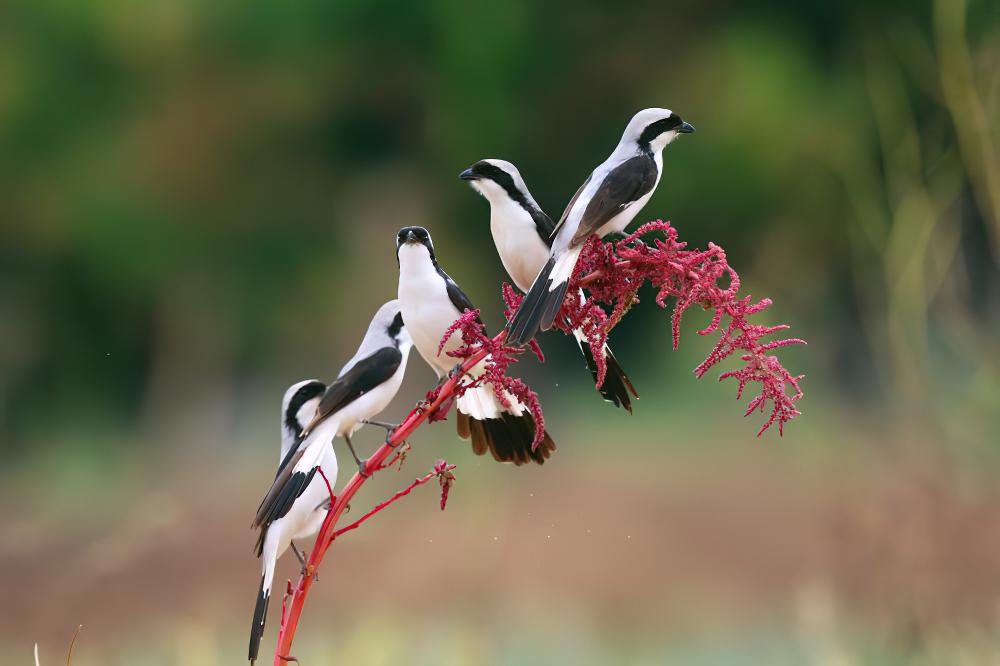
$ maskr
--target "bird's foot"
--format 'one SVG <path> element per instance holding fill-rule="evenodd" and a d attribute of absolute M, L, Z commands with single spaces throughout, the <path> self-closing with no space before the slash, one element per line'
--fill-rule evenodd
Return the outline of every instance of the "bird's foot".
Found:
<path fill-rule="evenodd" d="M 456 399 L 454 393 L 445 398 L 434 412 L 428 416 L 428 421 L 431 422 L 445 420 Z"/>

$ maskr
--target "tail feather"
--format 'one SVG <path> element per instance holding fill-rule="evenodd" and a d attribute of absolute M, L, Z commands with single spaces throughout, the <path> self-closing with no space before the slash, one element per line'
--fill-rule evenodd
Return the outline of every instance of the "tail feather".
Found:
<path fill-rule="evenodd" d="M 258 595 L 256 603 L 250 632 L 248 658 L 251 663 L 255 663 L 258 657 L 260 644 L 265 625 L 268 606 L 270 595 L 270 584 L 265 585 L 264 577 L 262 576 L 261 588 Z"/>
<path fill-rule="evenodd" d="M 527 344 L 540 330 L 548 330 L 560 312 L 567 289 L 582 247 L 566 249 L 557 257 L 551 256 L 540 271 L 510 323 L 507 341 L 516 346 Z"/>
<path fill-rule="evenodd" d="M 550 287 L 550 291 L 545 301 L 544 308 L 541 316 L 540 325 L 541 330 L 549 330 L 562 307 L 563 302 L 568 286 L 568 282 L 562 282 L 557 285 Z"/>
<path fill-rule="evenodd" d="M 471 436 L 471 425 L 469 416 L 459 411 L 456 411 L 457 417 L 457 432 L 460 438 L 464 440 L 469 440 Z M 481 455 L 485 452 L 477 452 L 477 455 Z"/>
<path fill-rule="evenodd" d="M 469 390 L 457 400 L 458 421 L 458 434 L 464 439 L 471 439 L 473 452 L 477 455 L 484 455 L 488 451 L 498 462 L 509 462 L 520 465 L 532 462 L 542 464 L 557 447 L 547 432 L 543 433 L 543 440 L 533 452 L 531 447 L 536 431 L 536 425 L 530 411 L 519 405 L 513 405 L 514 410 L 505 407 L 497 401 L 491 385 L 484 385 Z"/>
<path fill-rule="evenodd" d="M 262 540 L 262 579 L 256 603 L 250 631 L 248 655 L 249 662 L 254 663 L 258 657 L 260 644 L 264 629 L 276 563 L 279 555 L 278 550 L 279 546 L 278 542 L 280 537 L 272 531 L 267 531 Z"/>
<path fill-rule="evenodd" d="M 603 398 L 607 401 L 632 413 L 631 397 L 638 399 L 639 395 L 625 372 L 608 346 L 604 346 L 606 370 L 604 383 L 598 389 Z M 598 378 L 598 368 L 592 349 L 587 341 L 577 334 L 577 340 L 596 385 Z"/>
<path fill-rule="evenodd" d="M 545 300 L 548 296 L 550 283 L 549 276 L 555 264 L 555 259 L 551 256 L 540 271 L 508 325 L 507 343 L 517 346 L 524 345 L 533 338 L 540 328 L 541 321 L 545 308 Z"/>

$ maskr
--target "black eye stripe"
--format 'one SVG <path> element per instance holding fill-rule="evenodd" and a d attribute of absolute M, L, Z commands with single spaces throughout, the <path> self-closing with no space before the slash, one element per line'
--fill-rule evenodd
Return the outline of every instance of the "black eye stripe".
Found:
<path fill-rule="evenodd" d="M 390 325 L 388 329 L 388 333 L 390 337 L 395 338 L 399 333 L 403 326 L 403 321 L 401 313 L 397 312 Z"/>
<path fill-rule="evenodd" d="M 482 161 L 475 164 L 472 168 L 473 173 L 483 178 L 488 179 L 494 182 L 504 189 L 510 198 L 527 210 L 532 208 L 528 202 L 524 192 L 517 187 L 512 176 L 507 172 L 499 167 L 488 162 Z"/>
<path fill-rule="evenodd" d="M 657 137 L 666 132 L 678 128 L 683 122 L 682 118 L 676 114 L 671 114 L 670 116 L 656 121 L 646 126 L 637 142 L 645 152 L 650 152 L 649 144 Z"/>
<path fill-rule="evenodd" d="M 299 425 L 297 421 L 297 413 L 307 401 L 320 395 L 327 388 L 322 382 L 316 381 L 311 381 L 299 388 L 290 400 L 285 416 L 285 424 L 289 429 L 297 434 L 299 429 Z"/>

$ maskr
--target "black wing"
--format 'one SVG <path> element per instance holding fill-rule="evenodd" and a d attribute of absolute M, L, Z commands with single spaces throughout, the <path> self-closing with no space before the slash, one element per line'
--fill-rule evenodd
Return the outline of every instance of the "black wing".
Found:
<path fill-rule="evenodd" d="M 527 209 L 535 224 L 536 232 L 548 248 L 551 245 L 555 230 L 555 225 L 549 216 L 539 209 L 535 207 L 530 207 Z"/>
<path fill-rule="evenodd" d="M 317 415 L 304 432 L 310 431 L 321 421 L 387 380 L 396 372 L 402 361 L 402 353 L 394 347 L 386 347 L 361 360 L 328 387 L 317 409 Z M 280 465 L 274 481 L 258 509 L 252 526 L 262 528 L 258 542 L 259 551 L 268 524 L 287 514 L 295 500 L 302 494 L 314 476 L 316 468 L 306 471 L 295 471 L 295 467 L 303 453 L 301 447 L 305 435 L 299 435 Z M 328 446 L 329 442 L 320 442 L 315 446 Z"/>
<path fill-rule="evenodd" d="M 607 175 L 589 202 L 571 242 L 574 246 L 581 243 L 619 213 L 628 205 L 634 202 L 652 190 L 656 183 L 657 169 L 655 161 L 647 155 L 643 154 L 624 161 Z"/>
<path fill-rule="evenodd" d="M 261 553 L 264 539 L 269 525 L 276 520 L 286 515 L 297 498 L 305 491 L 315 474 L 317 467 L 307 471 L 295 471 L 295 467 L 304 453 L 299 446 L 301 442 L 301 437 L 288 454 L 271 487 L 260 504 L 252 526 L 260 529 L 256 546 L 258 557 Z M 325 442 L 315 444 L 319 446 L 326 446 L 331 444 Z"/>
<path fill-rule="evenodd" d="M 318 406 L 316 415 L 304 432 L 309 432 L 329 416 L 386 381 L 397 371 L 402 361 L 402 353 L 396 347 L 383 347 L 369 356 L 362 359 L 329 386 L 326 390 Z"/>
<path fill-rule="evenodd" d="M 476 308 L 468 297 L 448 274 L 439 267 L 437 269 L 439 274 L 445 281 L 447 293 L 452 304 L 461 314 L 468 310 L 473 310 Z M 477 316 L 476 321 L 483 325 L 481 317 Z"/>

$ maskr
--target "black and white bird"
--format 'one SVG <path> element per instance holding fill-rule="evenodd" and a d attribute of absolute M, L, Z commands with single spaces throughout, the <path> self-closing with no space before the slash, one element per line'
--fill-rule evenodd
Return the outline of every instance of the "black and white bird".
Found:
<path fill-rule="evenodd" d="M 544 213 L 530 193 L 519 171 L 512 163 L 497 159 L 483 159 L 461 172 L 459 177 L 467 182 L 490 203 L 490 227 L 493 239 L 503 265 L 514 284 L 526 293 L 548 259 L 555 226 L 550 217 Z M 630 380 L 607 345 L 601 351 L 606 361 L 607 373 L 599 392 L 606 400 L 631 412 L 631 396 L 639 397 Z M 593 352 L 584 334 L 574 329 L 574 334 L 596 383 L 598 371 Z"/>
<path fill-rule="evenodd" d="M 295 549 L 293 539 L 308 539 L 317 533 L 330 507 L 330 498 L 322 478 L 313 478 L 298 497 L 286 508 L 284 514 L 261 527 L 256 547 L 262 566 L 262 577 L 250 633 L 249 658 L 252 663 L 257 657 L 277 561 L 289 547 Z M 312 420 L 327 385 L 318 380 L 306 380 L 293 385 L 285 393 L 282 404 L 281 433 L 281 450 L 279 460 L 279 475 L 290 450 L 296 445 L 301 431 Z M 321 454 L 318 463 L 331 484 L 335 483 L 338 469 L 336 456 L 331 446 L 319 447 Z M 297 557 L 301 557 L 296 549 Z"/>
<path fill-rule="evenodd" d="M 337 477 L 337 463 L 331 441 L 338 436 L 344 437 L 354 454 L 350 436 L 386 408 L 400 387 L 412 342 L 404 325 L 398 301 L 394 300 L 382 305 L 374 316 L 356 354 L 341 369 L 336 380 L 328 386 L 316 380 L 299 383 L 289 389 L 283 403 L 282 432 L 282 458 L 272 486 L 261 503 L 253 523 L 260 530 L 256 546 L 263 572 L 250 634 L 249 658 L 252 663 L 256 660 L 264 626 L 276 562 L 291 544 L 293 538 L 303 539 L 316 534 L 323 522 L 331 500 L 326 481 L 333 487 Z"/>
<path fill-rule="evenodd" d="M 622 232 L 651 197 L 661 177 L 663 148 L 682 134 L 694 132 L 695 128 L 669 109 L 651 108 L 639 112 L 630 120 L 616 148 L 604 162 L 595 168 L 570 201 L 555 228 L 549 256 L 510 323 L 508 341 L 516 345 L 526 344 L 538 331 L 550 328 L 561 307 L 567 286 L 584 243 L 591 234 L 602 236 Z"/>
<path fill-rule="evenodd" d="M 446 353 L 462 346 L 461 332 L 453 332 L 439 354 L 439 346 L 448 327 L 466 310 L 475 309 L 468 297 L 439 266 L 429 232 L 421 227 L 405 227 L 397 233 L 397 256 L 400 268 L 398 294 L 402 313 L 416 349 L 442 380 L 458 362 Z M 489 451 L 496 460 L 520 465 L 528 462 L 543 463 L 557 447 L 548 433 L 543 433 L 543 440 L 533 452 L 531 446 L 536 430 L 534 420 L 529 410 L 511 395 L 506 395 L 510 406 L 506 407 L 497 399 L 492 385 L 486 383 L 467 391 L 456 400 L 458 435 L 464 439 L 471 439 L 473 451 L 480 456 Z M 470 376 L 477 377 L 483 372 L 485 360 L 470 371 Z"/>

